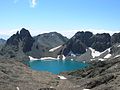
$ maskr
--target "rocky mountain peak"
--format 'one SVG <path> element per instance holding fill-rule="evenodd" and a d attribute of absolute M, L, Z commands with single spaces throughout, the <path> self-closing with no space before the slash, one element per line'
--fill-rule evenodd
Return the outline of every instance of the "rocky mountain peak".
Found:
<path fill-rule="evenodd" d="M 21 38 L 30 37 L 31 37 L 30 32 L 24 28 L 22 28 L 19 35 L 20 35 Z"/>
<path fill-rule="evenodd" d="M 116 43 L 120 43 L 120 33 L 114 33 L 111 38 L 111 44 L 114 45 Z"/>
<path fill-rule="evenodd" d="M 24 28 L 23 28 L 19 31 L 21 32 L 17 31 L 17 33 L 12 35 L 6 42 L 6 43 L 2 48 L 0 51 L 0 55 L 4 58 L 15 58 L 19 60 L 23 60 L 21 61 L 25 60 L 28 60 L 28 57 L 26 55 L 27 52 L 31 51 L 32 45 L 33 47 L 34 39 L 30 34 L 29 31 Z"/>
<path fill-rule="evenodd" d="M 105 50 L 111 46 L 111 36 L 107 33 L 103 33 L 101 34 L 97 34 L 90 38 L 90 42 L 92 43 L 91 46 L 93 48 L 96 50 L 101 52 Z"/>
<path fill-rule="evenodd" d="M 13 35 L 7 40 L 6 45 L 10 45 L 17 46 L 18 48 L 20 41 L 23 45 L 23 52 L 27 52 L 31 50 L 32 45 L 34 41 L 34 40 L 30 34 L 29 31 L 24 28 L 23 28 L 19 31 L 21 32 L 17 31 L 17 33 Z"/>
<path fill-rule="evenodd" d="M 84 31 L 79 32 L 81 31 L 77 32 L 66 44 L 66 47 L 64 48 L 63 53 L 65 56 L 69 55 L 70 52 L 73 52 L 75 54 L 82 54 L 86 52 L 86 48 L 90 46 L 91 45 L 90 42 L 90 37 L 94 36 L 93 35 L 93 33 L 88 31 L 84 32 Z"/>
<path fill-rule="evenodd" d="M 86 52 L 86 49 L 90 47 L 96 50 L 97 51 L 102 52 L 108 48 L 111 47 L 111 37 L 109 33 L 95 34 L 95 35 L 91 32 L 87 31 L 83 32 L 85 31 L 80 31 L 78 32 L 67 42 L 65 46 L 61 52 L 64 52 L 62 53 L 66 56 L 69 55 L 70 51 L 71 52 L 78 55 L 79 53 L 80 55 Z"/>

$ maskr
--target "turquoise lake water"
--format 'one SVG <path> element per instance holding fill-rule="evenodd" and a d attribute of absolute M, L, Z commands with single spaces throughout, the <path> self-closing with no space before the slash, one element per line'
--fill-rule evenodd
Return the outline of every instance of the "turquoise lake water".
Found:
<path fill-rule="evenodd" d="M 59 74 L 60 72 L 69 71 L 80 69 L 87 67 L 89 65 L 86 63 L 76 61 L 66 60 L 62 61 L 64 60 L 52 60 L 50 61 L 46 60 L 48 61 L 43 60 L 45 61 L 41 60 L 37 60 L 35 61 L 29 62 L 29 64 L 31 68 L 31 69 L 39 71 L 45 71 L 52 72 L 54 74 Z"/>

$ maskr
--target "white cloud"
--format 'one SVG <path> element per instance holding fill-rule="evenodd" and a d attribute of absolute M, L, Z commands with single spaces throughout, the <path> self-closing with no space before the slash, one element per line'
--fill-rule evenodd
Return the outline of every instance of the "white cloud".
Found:
<path fill-rule="evenodd" d="M 34 8 L 37 4 L 37 0 L 31 0 L 31 7 Z"/>
<path fill-rule="evenodd" d="M 43 30 L 37 29 L 33 29 L 29 27 L 24 27 L 28 30 L 29 30 L 32 36 L 35 36 L 39 34 L 53 32 L 55 31 L 62 34 L 62 35 L 67 37 L 70 38 L 77 32 L 80 31 L 89 31 L 95 33 L 93 34 L 100 33 L 109 33 L 111 36 L 113 33 L 117 33 L 120 32 L 120 30 L 113 30 L 115 31 L 111 30 L 99 29 L 84 29 L 74 30 L 76 29 L 68 30 L 45 30 L 41 29 Z M 5 30 L 0 30 L 0 38 L 5 38 L 6 39 L 10 37 L 10 36 L 14 34 L 18 31 L 20 31 L 21 27 L 17 29 Z"/>

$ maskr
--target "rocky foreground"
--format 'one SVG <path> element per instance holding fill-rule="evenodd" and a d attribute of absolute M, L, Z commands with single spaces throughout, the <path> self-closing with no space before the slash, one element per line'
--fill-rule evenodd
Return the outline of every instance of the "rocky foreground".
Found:
<path fill-rule="evenodd" d="M 0 90 L 41 90 L 41 88 L 50 88 L 50 86 L 56 86 L 58 82 L 56 79 L 56 76 L 53 75 L 49 73 L 45 72 L 38 72 L 30 70 L 27 66 L 19 62 L 17 62 L 13 60 L 0 60 Z"/>
<path fill-rule="evenodd" d="M 88 68 L 82 70 L 78 70 L 74 71 L 61 73 L 61 75 L 66 77 L 68 79 L 61 79 L 57 76 L 59 75 L 54 75 L 50 73 L 46 72 L 40 72 L 34 71 L 29 69 L 29 67 L 15 60 L 0 60 L 0 90 L 83 90 L 87 89 L 94 90 L 120 90 L 120 56 L 116 57 L 114 57 L 108 60 L 104 61 L 96 61 L 91 63 L 92 65 Z"/>
<path fill-rule="evenodd" d="M 84 88 L 92 90 L 120 90 L 120 56 L 116 57 L 114 57 L 108 60 L 104 61 L 92 62 L 92 64 L 91 62 L 92 66 L 83 70 L 78 70 L 70 72 L 62 73 L 62 74 L 66 76 L 70 82 L 74 83 L 77 87 L 76 86 L 75 90 L 83 90 Z"/>
<path fill-rule="evenodd" d="M 40 72 L 34 71 L 30 69 L 29 68 L 29 67 L 16 60 L 0 60 L 0 90 L 74 90 L 74 86 L 75 86 L 73 83 L 66 79 L 60 79 L 59 76 L 51 74 L 52 73 L 44 72 Z"/>

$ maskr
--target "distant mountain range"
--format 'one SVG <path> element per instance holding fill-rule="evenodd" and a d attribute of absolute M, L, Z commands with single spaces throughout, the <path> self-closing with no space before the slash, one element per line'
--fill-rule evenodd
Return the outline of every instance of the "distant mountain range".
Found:
<path fill-rule="evenodd" d="M 50 57 L 62 59 L 67 59 L 84 60 L 86 61 L 98 59 L 99 60 L 103 60 L 107 57 L 108 59 L 115 51 L 116 53 L 114 45 L 115 47 L 116 43 L 118 46 L 120 42 L 120 33 L 116 33 L 111 36 L 110 37 L 109 33 L 93 34 L 92 32 L 86 31 L 87 32 L 82 31 L 77 32 L 73 37 L 69 39 L 66 37 L 56 32 L 53 32 L 41 34 L 38 35 L 33 37 L 31 36 L 29 31 L 24 28 L 23 27 L 20 31 L 13 35 L 4 43 L 5 41 L 3 40 L 2 39 L 0 43 L 6 44 L 2 48 L 0 52 L 1 57 L 4 58 L 17 58 L 20 60 L 28 60 L 30 56 L 34 58 L 38 58 L 39 59 L 45 57 Z M 114 46 L 114 50 L 113 48 Z"/>

